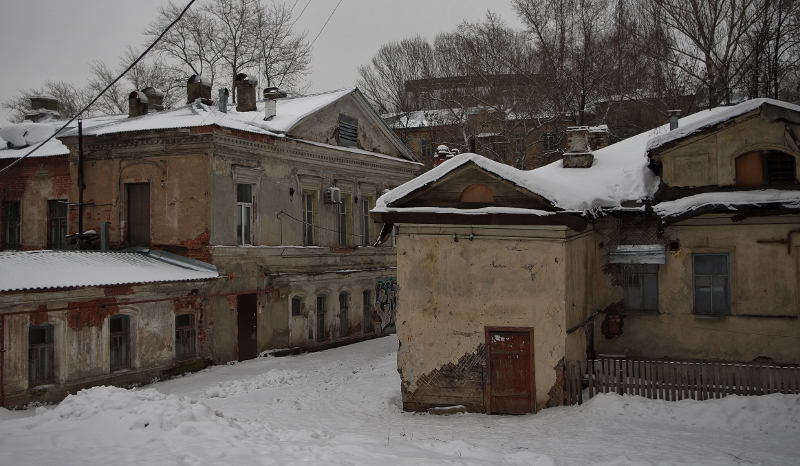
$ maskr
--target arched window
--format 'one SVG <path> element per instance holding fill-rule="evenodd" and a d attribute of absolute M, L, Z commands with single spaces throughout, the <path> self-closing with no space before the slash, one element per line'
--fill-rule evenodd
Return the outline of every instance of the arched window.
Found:
<path fill-rule="evenodd" d="M 796 162 L 793 155 L 777 151 L 754 151 L 736 158 L 736 186 L 761 186 L 791 184 L 796 183 Z"/>
<path fill-rule="evenodd" d="M 341 337 L 346 336 L 348 333 L 349 322 L 348 318 L 349 310 L 349 304 L 350 298 L 348 293 L 343 292 L 339 294 L 339 302 L 340 322 L 339 321 L 340 332 L 339 333 Z"/>
<path fill-rule="evenodd" d="M 466 187 L 462 192 L 460 198 L 460 202 L 464 203 L 485 205 L 494 203 L 494 197 L 492 191 L 485 185 L 479 183 L 475 183 Z"/>
<path fill-rule="evenodd" d="M 294 296 L 291 301 L 291 314 L 293 317 L 298 316 L 303 316 L 303 298 L 299 296 Z"/>
<path fill-rule="evenodd" d="M 316 299 L 316 341 L 321 341 L 325 340 L 326 336 L 325 328 L 325 320 L 327 305 L 327 296 L 323 294 L 319 294 Z"/>

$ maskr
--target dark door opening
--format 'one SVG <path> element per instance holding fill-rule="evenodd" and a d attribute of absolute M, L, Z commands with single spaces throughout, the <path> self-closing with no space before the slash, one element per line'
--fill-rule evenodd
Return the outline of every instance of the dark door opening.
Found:
<path fill-rule="evenodd" d="M 150 247 L 150 183 L 132 183 L 127 185 L 128 203 L 128 213 L 127 238 L 129 247 L 137 246 L 142 247 Z"/>
<path fill-rule="evenodd" d="M 487 327 L 485 333 L 487 356 L 486 401 L 486 409 L 488 414 L 523 414 L 535 412 L 535 391 L 533 341 L 533 328 Z"/>
<path fill-rule="evenodd" d="M 246 294 L 237 296 L 238 308 L 238 315 L 237 319 L 238 333 L 238 360 L 241 361 L 255 358 L 258 356 L 257 337 L 257 311 L 258 303 L 257 294 Z"/>

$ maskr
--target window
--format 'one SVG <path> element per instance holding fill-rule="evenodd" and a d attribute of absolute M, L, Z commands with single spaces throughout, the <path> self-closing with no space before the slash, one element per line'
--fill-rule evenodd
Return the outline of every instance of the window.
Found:
<path fill-rule="evenodd" d="M 363 290 L 363 308 L 362 325 L 362 329 L 364 333 L 373 332 L 372 315 L 372 308 L 373 304 L 372 291 L 370 290 Z"/>
<path fill-rule="evenodd" d="M 130 366 L 130 361 L 129 351 L 130 345 L 130 317 L 126 315 L 117 315 L 111 317 L 109 321 L 110 339 L 110 368 L 113 370 Z"/>
<path fill-rule="evenodd" d="M 369 212 L 371 207 L 370 199 L 362 199 L 362 246 L 371 246 L 371 228 L 372 226 Z"/>
<path fill-rule="evenodd" d="M 47 382 L 53 380 L 53 339 L 54 327 L 50 325 L 29 326 L 29 347 L 28 366 L 29 384 L 38 384 Z"/>
<path fill-rule="evenodd" d="M 658 264 L 628 264 L 623 267 L 624 289 L 624 305 L 626 310 L 632 312 L 645 312 L 654 313 L 658 312 Z"/>
<path fill-rule="evenodd" d="M 150 183 L 133 183 L 127 185 L 128 203 L 128 246 L 150 247 Z"/>
<path fill-rule="evenodd" d="M 433 144 L 431 140 L 423 139 L 420 143 L 421 150 L 421 154 L 420 156 L 422 160 L 431 160 L 434 154 Z"/>
<path fill-rule="evenodd" d="M 348 222 L 348 218 L 347 211 L 349 200 L 347 196 L 342 196 L 342 200 L 338 205 L 338 228 L 339 246 L 348 246 L 348 230 L 347 226 Z"/>
<path fill-rule="evenodd" d="M 338 140 L 338 145 L 346 147 L 358 147 L 358 119 L 342 114 L 340 114 L 338 124 L 339 129 Z"/>
<path fill-rule="evenodd" d="M 67 205 L 66 201 L 52 200 L 48 202 L 49 243 L 48 241 L 49 248 L 55 250 L 66 249 L 66 239 Z"/>
<path fill-rule="evenodd" d="M 21 210 L 19 201 L 15 201 L 13 202 L 9 202 L 4 205 L 3 214 L 5 222 L 4 235 L 4 245 L 5 249 L 15 250 L 20 249 L 21 239 L 20 229 L 21 223 Z"/>
<path fill-rule="evenodd" d="M 544 152 L 550 152 L 558 150 L 559 146 L 558 135 L 556 131 L 550 131 L 542 134 L 542 147 Z"/>
<path fill-rule="evenodd" d="M 237 245 L 247 245 L 252 244 L 251 232 L 252 218 L 252 184 L 240 184 L 236 183 L 237 193 L 236 227 L 237 231 Z"/>
<path fill-rule="evenodd" d="M 176 329 L 175 340 L 175 357 L 178 359 L 188 358 L 196 356 L 196 337 L 195 318 L 194 314 L 182 314 L 175 317 L 175 325 Z"/>
<path fill-rule="evenodd" d="M 303 207 L 302 215 L 303 245 L 314 245 L 314 211 L 315 193 L 305 192 L 302 196 L 302 209 Z"/>
<path fill-rule="evenodd" d="M 316 341 L 321 341 L 325 340 L 325 316 L 326 312 L 327 300 L 325 295 L 318 295 L 316 302 L 316 317 L 317 321 L 316 330 L 317 328 L 316 337 Z"/>
<path fill-rule="evenodd" d="M 301 296 L 296 296 L 292 298 L 291 305 L 291 316 L 303 316 L 303 300 Z"/>
<path fill-rule="evenodd" d="M 340 320 L 339 324 L 340 330 L 340 336 L 346 336 L 349 332 L 349 323 L 348 318 L 349 308 L 348 304 L 349 300 L 349 293 L 339 293 L 339 304 Z"/>
<path fill-rule="evenodd" d="M 736 167 L 736 186 L 750 186 L 783 185 L 796 183 L 796 161 L 792 155 L 776 151 L 758 151 L 748 153 L 737 158 L 735 162 Z"/>
<path fill-rule="evenodd" d="M 694 254 L 693 258 L 695 305 L 695 314 L 714 315 L 730 314 L 728 277 L 729 261 L 729 254 L 723 254 Z"/>

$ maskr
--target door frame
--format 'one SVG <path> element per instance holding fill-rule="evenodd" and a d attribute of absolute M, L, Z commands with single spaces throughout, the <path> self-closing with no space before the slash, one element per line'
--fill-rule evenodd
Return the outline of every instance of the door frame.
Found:
<path fill-rule="evenodd" d="M 491 332 L 504 332 L 529 333 L 530 349 L 530 375 L 531 413 L 535 413 L 539 410 L 537 408 L 536 395 L 535 376 L 534 327 L 491 326 L 485 326 L 485 344 L 486 364 L 484 382 L 484 386 L 486 414 L 493 414 L 491 390 Z"/>

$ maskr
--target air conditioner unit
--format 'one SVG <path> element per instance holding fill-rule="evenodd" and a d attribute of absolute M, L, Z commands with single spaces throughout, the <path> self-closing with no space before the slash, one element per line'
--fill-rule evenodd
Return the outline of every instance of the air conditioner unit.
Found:
<path fill-rule="evenodd" d="M 331 187 L 326 190 L 325 195 L 325 204 L 341 204 L 341 193 L 340 189 L 335 187 Z"/>

